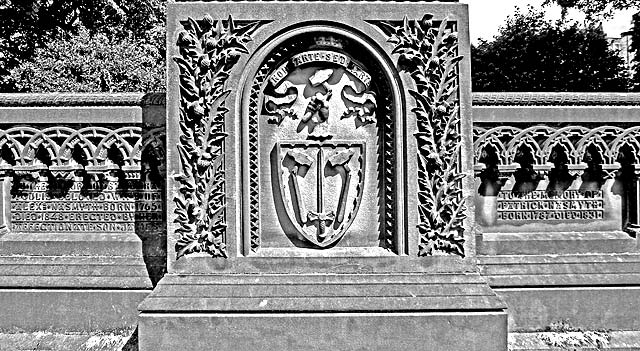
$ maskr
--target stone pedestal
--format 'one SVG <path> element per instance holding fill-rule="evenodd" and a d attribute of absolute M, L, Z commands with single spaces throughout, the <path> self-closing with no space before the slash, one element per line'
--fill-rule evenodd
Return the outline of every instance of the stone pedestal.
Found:
<path fill-rule="evenodd" d="M 168 273 L 140 306 L 140 350 L 198 350 L 203 348 L 280 350 L 379 349 L 506 350 L 506 307 L 477 273 L 474 226 L 468 18 L 466 5 L 455 3 L 388 3 L 384 2 L 294 3 L 287 2 L 189 3 L 169 3 L 168 44 L 170 55 L 167 116 L 168 147 Z"/>

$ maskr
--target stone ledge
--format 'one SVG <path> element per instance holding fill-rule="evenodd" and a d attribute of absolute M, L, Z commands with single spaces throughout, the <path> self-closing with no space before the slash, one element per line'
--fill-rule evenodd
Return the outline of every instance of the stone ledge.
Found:
<path fill-rule="evenodd" d="M 543 255 L 504 255 L 478 256 L 478 263 L 481 274 L 493 288 L 526 287 L 553 287 L 626 286 L 640 286 L 640 254 L 627 253 L 629 254 L 604 254 L 560 255 L 553 254 Z"/>
<path fill-rule="evenodd" d="M 636 251 L 636 239 L 624 232 L 618 231 L 586 232 L 531 232 L 509 233 L 483 233 L 478 235 L 476 241 L 478 255 L 536 255 L 553 254 L 557 255 L 603 253 L 624 253 Z"/>
<path fill-rule="evenodd" d="M 640 106 L 640 94 L 636 93 L 592 93 L 570 92 L 477 92 L 472 94 L 473 100 L 473 105 L 478 106 Z"/>
<path fill-rule="evenodd" d="M 0 249 L 3 256 L 108 256 L 131 257 L 141 257 L 142 251 L 142 240 L 134 233 L 53 233 L 49 232 L 29 233 L 10 233 L 0 236 Z"/>
<path fill-rule="evenodd" d="M 424 273 L 387 275 L 377 274 L 288 274 L 254 275 L 247 274 L 193 275 L 186 276 L 167 274 L 158 284 L 151 295 L 139 306 L 140 313 L 198 313 L 205 312 L 228 313 L 281 313 L 324 311 L 329 312 L 388 312 L 401 311 L 424 312 L 451 311 L 479 311 L 496 312 L 503 311 L 504 305 L 479 274 L 435 274 Z"/>
<path fill-rule="evenodd" d="M 74 106 L 136 106 L 159 105 L 166 105 L 165 93 L 2 93 L 0 96 L 0 106 L 5 107 L 33 107 L 44 106 L 48 107 L 59 106 L 63 106 L 67 107 Z"/>

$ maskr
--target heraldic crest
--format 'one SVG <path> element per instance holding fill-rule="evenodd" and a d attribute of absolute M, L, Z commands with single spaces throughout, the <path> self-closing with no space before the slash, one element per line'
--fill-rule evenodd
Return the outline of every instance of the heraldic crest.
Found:
<path fill-rule="evenodd" d="M 272 179 L 277 179 L 277 198 L 281 198 L 287 217 L 295 231 L 294 235 L 316 248 L 327 248 L 333 246 L 344 237 L 357 214 L 364 191 L 367 127 L 376 122 L 376 94 L 371 88 L 372 78 L 363 65 L 345 51 L 348 44 L 347 40 L 329 35 L 318 35 L 310 39 L 277 64 L 269 76 L 263 91 L 262 115 L 268 119 L 268 126 L 275 129 L 278 136 L 274 146 L 276 160 Z"/>

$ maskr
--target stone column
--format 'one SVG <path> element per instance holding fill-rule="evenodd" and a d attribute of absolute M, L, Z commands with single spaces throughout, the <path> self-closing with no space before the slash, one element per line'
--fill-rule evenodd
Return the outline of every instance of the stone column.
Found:
<path fill-rule="evenodd" d="M 499 177 L 502 186 L 500 191 L 511 192 L 516 182 L 515 176 L 515 172 L 520 168 L 520 164 L 516 163 L 505 165 L 498 165 Z"/>
<path fill-rule="evenodd" d="M 572 182 L 567 190 L 575 191 L 579 190 L 582 183 L 582 176 L 585 170 L 587 169 L 588 165 L 584 163 L 578 164 L 568 164 L 567 167 L 569 173 L 573 178 Z"/>
<path fill-rule="evenodd" d="M 549 173 L 554 165 L 550 163 L 539 165 L 533 165 L 533 169 L 537 174 L 539 179 L 540 179 L 536 187 L 535 191 L 546 191 L 548 187 L 549 183 Z"/>

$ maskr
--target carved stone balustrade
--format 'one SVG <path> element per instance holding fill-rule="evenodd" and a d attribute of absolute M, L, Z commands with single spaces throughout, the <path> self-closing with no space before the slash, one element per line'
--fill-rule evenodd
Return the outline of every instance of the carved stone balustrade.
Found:
<path fill-rule="evenodd" d="M 476 198 L 476 217 L 481 230 L 477 238 L 477 249 L 481 271 L 496 291 L 508 303 L 510 314 L 509 330 L 526 331 L 542 330 L 555 321 L 566 320 L 584 329 L 607 329 L 638 330 L 640 324 L 635 316 L 640 308 L 640 254 L 637 235 L 640 221 L 640 186 L 638 174 L 640 162 L 640 95 L 609 93 L 475 93 L 474 98 L 474 137 L 477 193 Z"/>
<path fill-rule="evenodd" d="M 30 330 L 103 330 L 130 327 L 137 323 L 136 306 L 149 292 L 166 268 L 166 240 L 164 204 L 164 94 L 0 94 L 0 312 L 3 316 L 0 328 Z"/>

